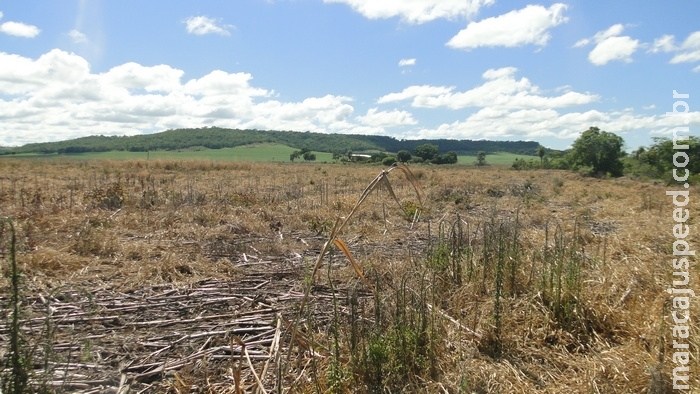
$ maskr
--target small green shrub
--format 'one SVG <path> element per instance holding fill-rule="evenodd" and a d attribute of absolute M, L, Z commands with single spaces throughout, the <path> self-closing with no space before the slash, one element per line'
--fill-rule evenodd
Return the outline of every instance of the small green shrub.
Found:
<path fill-rule="evenodd" d="M 382 159 L 382 164 L 385 166 L 391 166 L 397 163 L 397 158 L 393 156 L 388 156 Z"/>

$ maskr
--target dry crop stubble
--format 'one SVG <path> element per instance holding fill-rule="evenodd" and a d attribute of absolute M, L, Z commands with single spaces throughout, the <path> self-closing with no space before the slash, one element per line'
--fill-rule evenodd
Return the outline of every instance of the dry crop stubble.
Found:
<path fill-rule="evenodd" d="M 672 351 L 667 289 L 671 283 L 672 219 L 664 185 L 625 179 L 597 180 L 562 171 L 520 171 L 421 166 L 411 168 L 426 193 L 427 208 L 413 225 L 385 188 L 369 195 L 364 206 L 344 228 L 341 238 L 369 281 L 385 290 L 376 304 L 385 312 L 404 305 L 406 313 L 426 313 L 432 323 L 424 364 L 413 366 L 423 375 L 403 382 L 404 391 L 496 392 L 529 393 L 584 392 L 600 393 L 663 392 L 659 382 L 669 379 Z M 380 168 L 371 166 L 297 163 L 271 164 L 192 162 L 95 162 L 1 160 L 0 215 L 13 217 L 18 231 L 18 260 L 23 271 L 25 294 L 38 295 L 71 285 L 88 289 L 105 288 L 128 291 L 166 285 L 175 290 L 212 278 L 241 280 L 264 266 L 279 274 L 267 280 L 291 285 L 290 299 L 304 290 L 304 266 L 315 263 L 337 217 L 348 213 Z M 303 392 L 338 387 L 357 392 L 369 391 L 368 377 L 349 360 L 362 355 L 350 350 L 351 321 L 339 331 L 341 373 L 333 387 L 324 372 L 332 365 L 330 355 L 318 360 L 315 376 L 309 367 L 280 371 L 284 387 Z M 555 229 L 559 227 L 570 253 L 581 266 L 580 289 L 571 305 L 575 307 L 566 321 L 558 320 L 553 302 L 542 293 L 542 278 L 550 273 L 544 250 L 555 247 Z M 508 259 L 504 260 L 503 294 L 498 298 L 501 358 L 491 354 L 486 341 L 494 331 L 496 250 L 484 254 L 484 223 L 514 223 L 517 216 L 519 250 L 514 268 L 516 292 L 510 294 Z M 458 219 L 464 222 L 463 247 L 471 249 L 461 260 L 463 283 L 421 282 L 419 278 L 442 278 L 424 251 L 438 243 L 439 222 L 453 222 Z M 348 318 L 352 288 L 363 288 L 352 265 L 337 252 L 328 275 L 322 262 L 320 279 L 310 295 L 325 296 L 330 282 L 339 292 L 338 316 Z M 334 348 L 327 328 L 332 315 L 328 297 L 313 299 L 314 322 L 305 326 L 320 350 Z M 401 202 L 419 205 L 410 181 L 399 175 L 391 178 L 391 186 Z M 356 322 L 359 332 L 374 319 L 374 302 L 363 292 Z M 399 331 L 395 314 L 382 315 L 385 338 L 407 338 L 423 331 Z M 395 365 L 410 352 L 391 343 L 374 341 L 366 346 L 385 345 L 387 360 Z M 99 190 L 123 196 L 121 206 L 102 204 L 92 192 Z M 424 297 L 400 298 L 401 283 Z M 7 234 L 1 235 L 0 244 L 6 273 Z M 691 199 L 691 229 L 695 230 L 693 212 L 700 212 L 698 199 Z M 700 245 L 700 236 L 692 230 L 688 240 L 691 245 Z M 697 262 L 692 260 L 690 277 L 700 277 Z M 3 275 L 1 293 L 8 295 L 9 280 Z M 207 381 L 198 375 L 187 378 L 203 387 Z M 276 387 L 274 375 L 267 374 L 266 388 Z M 207 376 L 210 382 L 227 382 L 224 376 Z M 246 385 L 256 384 L 252 375 L 243 375 Z M 692 316 L 700 314 L 697 302 L 692 304 Z M 430 349 L 443 349 L 431 360 Z M 482 340 L 469 334 L 469 330 L 483 334 Z M 425 302 L 442 311 L 425 310 Z M 697 327 L 693 327 L 692 338 L 700 338 Z M 562 259 L 563 272 L 572 260 Z M 291 339 L 291 331 L 285 331 L 285 343 Z M 467 280 L 470 266 L 476 274 Z M 697 374 L 691 384 L 700 387 Z M 697 356 L 698 341 L 691 343 Z M 431 373 L 428 359 L 436 364 Z"/>

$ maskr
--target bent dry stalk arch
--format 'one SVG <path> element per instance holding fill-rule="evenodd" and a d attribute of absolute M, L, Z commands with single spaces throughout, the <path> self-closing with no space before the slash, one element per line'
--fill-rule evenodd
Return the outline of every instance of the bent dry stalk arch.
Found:
<path fill-rule="evenodd" d="M 419 201 L 421 209 L 424 203 L 421 195 L 423 191 L 422 187 L 414 175 L 407 166 L 403 164 L 398 165 L 382 171 L 377 177 L 372 180 L 364 190 L 360 197 L 346 217 L 337 217 L 328 237 L 321 250 L 311 273 L 310 279 L 301 302 L 298 315 L 293 325 L 292 334 L 290 341 L 290 349 L 292 348 L 296 339 L 297 328 L 307 302 L 310 295 L 310 291 L 314 283 L 316 274 L 322 264 L 326 254 L 333 244 L 347 257 L 356 273 L 361 278 L 368 288 L 374 292 L 376 291 L 370 282 L 368 282 L 359 266 L 353 257 L 346 244 L 339 236 L 342 231 L 360 209 L 369 195 L 381 186 L 385 187 L 388 192 L 395 202 L 403 209 L 399 199 L 394 192 L 388 177 L 390 172 L 397 170 L 402 171 L 413 187 Z M 287 356 L 287 362 L 291 355 L 291 350 Z"/>

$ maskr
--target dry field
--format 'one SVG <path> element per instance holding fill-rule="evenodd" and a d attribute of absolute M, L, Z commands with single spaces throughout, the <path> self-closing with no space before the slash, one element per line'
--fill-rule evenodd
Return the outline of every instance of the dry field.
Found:
<path fill-rule="evenodd" d="M 673 347 L 670 295 L 665 291 L 672 284 L 672 203 L 664 185 L 626 179 L 596 180 L 565 172 L 423 166 L 410 167 L 421 188 L 417 189 L 401 170 L 387 174 L 391 187 L 380 183 L 337 236 L 346 250 L 333 246 L 318 260 L 337 218 L 348 215 L 369 183 L 383 171 L 377 166 L 345 165 L 132 161 L 4 160 L 0 160 L 0 216 L 12 218 L 0 227 L 0 312 L 0 351 L 5 367 L 0 376 L 8 382 L 11 336 L 11 225 L 16 229 L 16 260 L 21 271 L 20 342 L 32 391 L 42 392 L 123 393 L 264 393 L 394 393 L 670 393 Z M 691 388 L 700 389 L 700 329 L 691 325 Z M 700 247 L 697 223 L 700 188 L 691 187 L 689 244 Z M 690 287 L 700 294 L 697 258 L 690 261 Z M 692 299 L 691 316 L 700 316 L 700 301 Z M 322 264 L 314 276 L 310 274 L 317 261 Z"/>

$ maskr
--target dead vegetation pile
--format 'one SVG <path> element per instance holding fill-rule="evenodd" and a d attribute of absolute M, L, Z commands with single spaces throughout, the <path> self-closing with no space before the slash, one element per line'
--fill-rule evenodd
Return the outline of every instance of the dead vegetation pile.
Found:
<path fill-rule="evenodd" d="M 410 176 L 369 166 L 184 162 L 100 162 L 4 160 L 0 164 L 0 217 L 10 217 L 16 231 L 16 255 L 21 273 L 21 340 L 32 362 L 27 367 L 31 389 L 49 392 L 304 392 L 595 393 L 670 393 L 673 346 L 668 289 L 672 282 L 672 205 L 662 186 L 625 179 L 597 180 L 557 171 L 520 172 L 495 169 L 413 167 Z M 5 367 L 0 376 L 9 381 L 11 331 L 10 230 L 3 224 L 0 239 L 2 263 L 0 351 Z M 698 371 L 698 326 L 691 326 L 691 387 L 700 387 Z M 700 203 L 691 198 L 691 228 Z M 695 259 L 690 264 L 690 278 L 700 277 Z M 700 237 L 692 231 L 687 242 L 697 246 Z M 700 312 L 697 302 L 692 304 L 691 316 Z M 365 190 L 367 200 L 355 206 Z"/>

